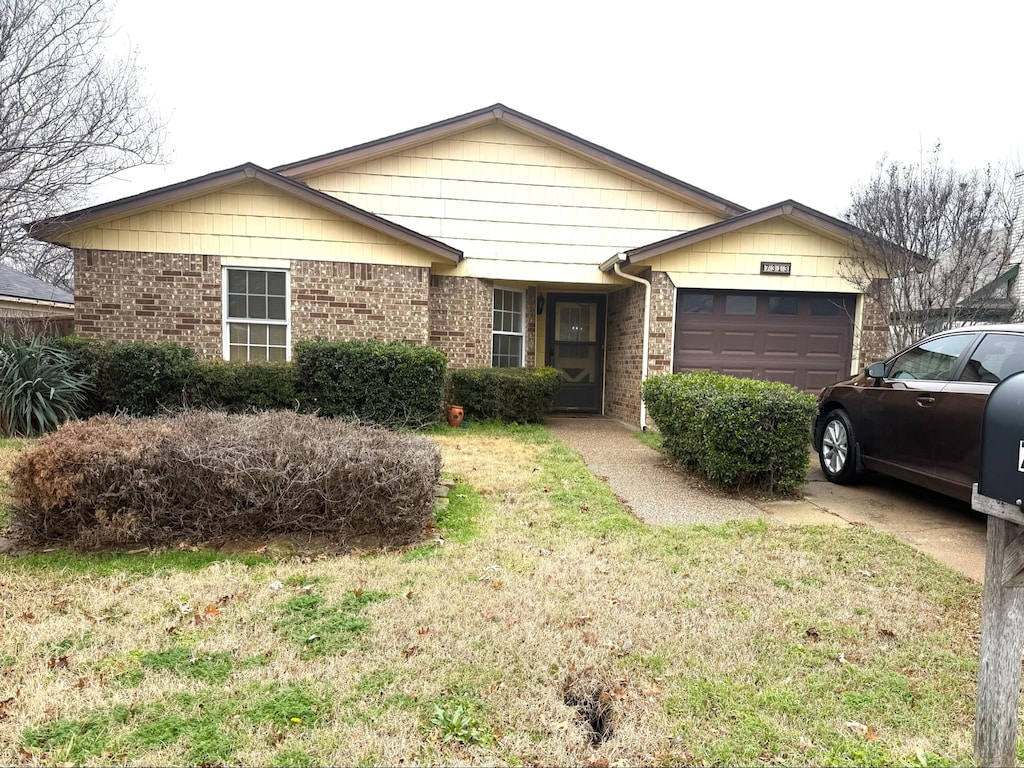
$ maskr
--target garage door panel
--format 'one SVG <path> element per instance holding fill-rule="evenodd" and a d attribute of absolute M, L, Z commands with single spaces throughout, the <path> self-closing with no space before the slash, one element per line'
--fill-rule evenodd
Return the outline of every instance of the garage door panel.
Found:
<path fill-rule="evenodd" d="M 849 376 L 848 372 L 841 372 L 837 373 L 834 369 L 819 371 L 806 371 L 806 383 L 803 388 L 810 390 L 819 390 L 837 381 L 837 380 Z"/>
<path fill-rule="evenodd" d="M 800 386 L 801 373 L 791 368 L 765 368 L 763 371 L 764 375 L 759 377 L 767 380 L 786 383 L 795 386 Z"/>
<path fill-rule="evenodd" d="M 721 343 L 718 347 L 718 351 L 724 354 L 740 354 L 755 355 L 757 352 L 757 336 L 755 332 L 751 331 L 731 331 L 727 330 L 721 332 Z"/>
<path fill-rule="evenodd" d="M 714 370 L 728 375 L 782 381 L 806 390 L 817 390 L 829 383 L 846 377 L 851 367 L 853 334 L 852 321 L 856 304 L 853 295 L 804 293 L 696 290 L 680 289 L 677 300 L 682 307 L 688 294 L 700 294 L 704 302 L 701 313 L 677 311 L 673 370 Z M 728 298 L 743 297 L 745 310 L 750 310 L 750 297 L 757 299 L 754 314 L 729 314 L 728 307 L 736 312 L 737 300 L 729 304 Z M 707 311 L 707 296 L 712 298 L 711 310 Z"/>
<path fill-rule="evenodd" d="M 684 349 L 701 352 L 712 353 L 714 350 L 715 337 L 711 330 L 700 331 L 694 330 L 689 330 L 677 335 L 677 346 Z"/>
<path fill-rule="evenodd" d="M 723 374 L 740 378 L 755 378 L 755 369 L 752 367 L 727 367 L 718 371 Z"/>
<path fill-rule="evenodd" d="M 783 353 L 798 354 L 800 346 L 800 334 L 796 332 L 779 333 L 765 332 L 764 352 L 768 354 L 779 354 Z"/>
<path fill-rule="evenodd" d="M 842 355 L 843 351 L 843 341 L 842 334 L 838 333 L 824 334 L 816 334 L 812 333 L 807 335 L 807 350 L 809 354 L 815 354 Z"/>

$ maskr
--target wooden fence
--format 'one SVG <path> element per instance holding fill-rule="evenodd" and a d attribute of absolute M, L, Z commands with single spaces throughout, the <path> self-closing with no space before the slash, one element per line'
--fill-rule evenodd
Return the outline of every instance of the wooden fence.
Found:
<path fill-rule="evenodd" d="M 63 316 L 0 316 L 0 338 L 26 338 L 36 336 L 59 337 L 72 333 L 74 324 L 73 317 Z"/>

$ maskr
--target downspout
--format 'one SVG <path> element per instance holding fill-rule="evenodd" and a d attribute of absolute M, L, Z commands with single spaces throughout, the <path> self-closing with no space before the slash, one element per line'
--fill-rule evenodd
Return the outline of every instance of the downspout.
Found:
<path fill-rule="evenodd" d="M 620 268 L 621 264 L 626 262 L 627 258 L 624 253 L 618 253 L 600 265 L 600 269 L 604 272 L 613 271 L 617 275 L 629 281 L 643 285 L 645 292 L 642 354 L 641 387 L 648 377 L 648 363 L 650 328 L 651 294 L 652 285 L 648 280 L 622 272 Z M 646 405 L 641 394 L 640 407 L 640 427 L 642 431 L 646 431 L 646 422 L 647 412 Z"/>

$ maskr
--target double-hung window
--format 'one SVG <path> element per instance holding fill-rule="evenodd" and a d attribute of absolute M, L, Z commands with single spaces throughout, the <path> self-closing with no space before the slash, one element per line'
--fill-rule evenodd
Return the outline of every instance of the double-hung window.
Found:
<path fill-rule="evenodd" d="M 524 333 L 524 295 L 522 291 L 497 288 L 494 291 L 492 336 L 492 367 L 523 367 Z"/>
<path fill-rule="evenodd" d="M 289 359 L 289 272 L 281 270 L 240 269 L 227 267 L 224 271 L 224 359 L 235 361 L 284 361 Z"/>

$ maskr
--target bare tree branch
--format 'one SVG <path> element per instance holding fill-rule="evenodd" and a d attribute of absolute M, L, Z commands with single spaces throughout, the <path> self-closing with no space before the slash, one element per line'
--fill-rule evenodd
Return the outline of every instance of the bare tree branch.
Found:
<path fill-rule="evenodd" d="M 0 0 L 0 259 L 41 278 L 70 288 L 72 277 L 69 253 L 64 249 L 31 241 L 22 229 L 26 222 L 63 212 L 84 202 L 86 189 L 96 181 L 132 167 L 160 162 L 163 125 L 152 113 L 142 92 L 136 51 L 130 51 L 123 59 L 111 55 L 104 46 L 110 35 L 110 21 L 102 0 Z"/>
<path fill-rule="evenodd" d="M 853 254 L 843 267 L 843 276 L 889 310 L 892 346 L 898 349 L 930 333 L 958 325 L 992 319 L 994 307 L 985 290 L 1007 267 L 1015 244 L 1020 242 L 1018 202 L 1014 202 L 1012 176 L 987 169 L 962 172 L 942 162 L 940 145 L 918 164 L 902 164 L 882 159 L 868 183 L 853 189 L 846 219 L 865 233 Z M 1005 301 L 999 311 L 1006 312 Z"/>

